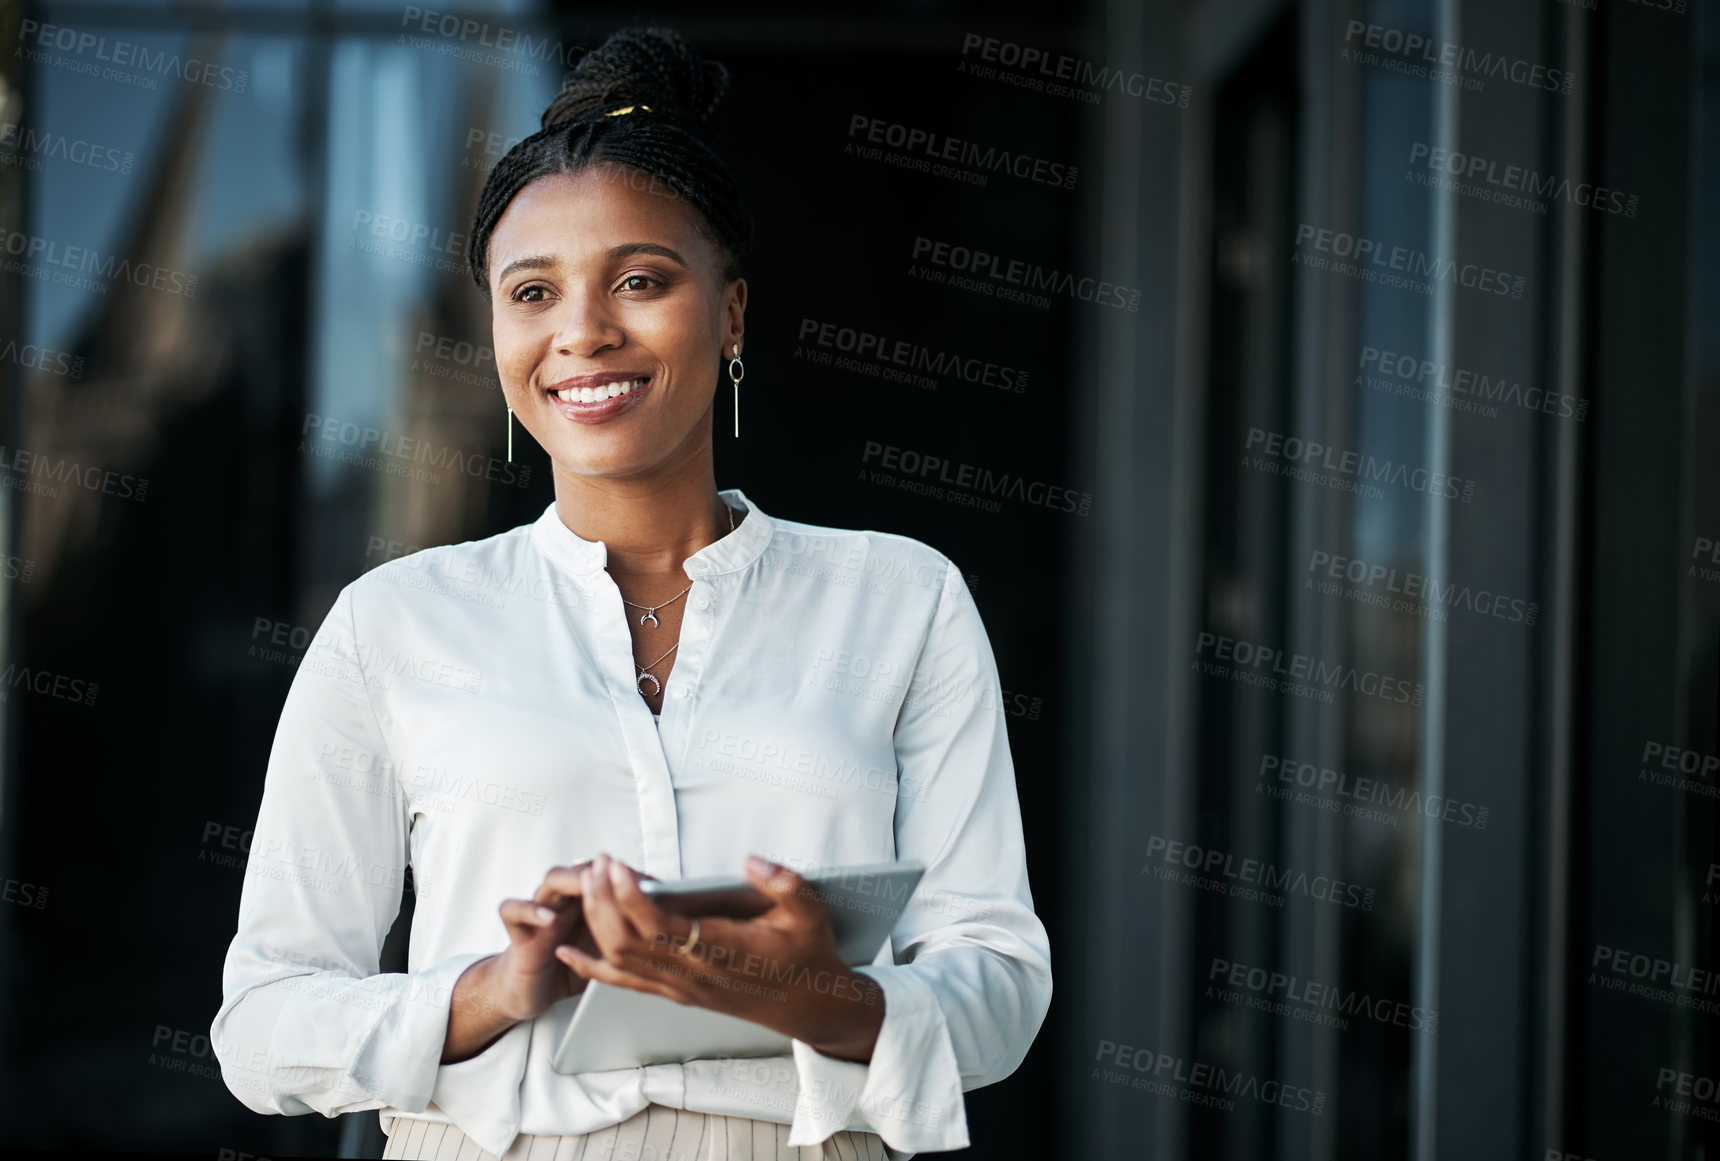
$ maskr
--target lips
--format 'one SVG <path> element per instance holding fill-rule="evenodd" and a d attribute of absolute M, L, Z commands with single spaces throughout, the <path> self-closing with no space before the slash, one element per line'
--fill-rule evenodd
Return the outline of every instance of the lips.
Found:
<path fill-rule="evenodd" d="M 607 421 L 633 408 L 652 386 L 652 376 L 644 372 L 623 371 L 576 376 L 563 380 L 544 390 L 552 405 L 565 417 L 580 423 L 599 423 Z"/>

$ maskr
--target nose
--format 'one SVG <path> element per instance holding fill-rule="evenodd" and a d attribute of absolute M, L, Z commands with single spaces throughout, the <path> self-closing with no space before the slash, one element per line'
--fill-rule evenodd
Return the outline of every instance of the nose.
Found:
<path fill-rule="evenodd" d="M 626 338 L 612 312 L 608 296 L 600 291 L 577 289 L 568 292 L 557 314 L 555 333 L 552 340 L 557 353 L 571 356 L 588 357 L 604 349 L 621 346 Z"/>

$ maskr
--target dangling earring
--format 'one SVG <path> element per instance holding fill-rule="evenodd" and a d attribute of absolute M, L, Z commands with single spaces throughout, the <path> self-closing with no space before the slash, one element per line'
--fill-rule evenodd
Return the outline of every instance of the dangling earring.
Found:
<path fill-rule="evenodd" d="M 744 376 L 744 366 L 739 357 L 738 343 L 732 345 L 733 356 L 729 362 L 729 373 L 734 385 L 734 410 L 735 436 L 738 440 L 738 388 L 741 380 Z"/>
<path fill-rule="evenodd" d="M 512 410 L 510 405 L 507 409 L 507 458 L 509 463 L 511 463 L 512 436 Z"/>

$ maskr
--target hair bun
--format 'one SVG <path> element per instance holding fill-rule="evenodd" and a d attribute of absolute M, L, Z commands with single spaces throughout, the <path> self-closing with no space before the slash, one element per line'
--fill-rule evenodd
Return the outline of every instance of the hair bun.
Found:
<path fill-rule="evenodd" d="M 582 56 L 541 118 L 542 129 L 580 120 L 594 119 L 624 105 L 648 105 L 653 112 L 675 118 L 706 142 L 718 127 L 729 88 L 729 72 L 722 63 L 703 59 L 677 32 L 666 28 L 636 27 L 618 30 L 596 48 Z"/>

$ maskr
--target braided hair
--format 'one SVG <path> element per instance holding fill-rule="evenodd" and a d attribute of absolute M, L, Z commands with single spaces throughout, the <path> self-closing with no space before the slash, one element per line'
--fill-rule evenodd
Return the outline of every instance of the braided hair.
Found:
<path fill-rule="evenodd" d="M 675 31 L 659 28 L 627 28 L 612 34 L 602 45 L 583 56 L 541 117 L 541 130 L 516 144 L 492 167 L 479 198 L 467 251 L 469 273 L 488 300 L 488 246 L 495 226 L 514 197 L 528 182 L 546 175 L 577 172 L 604 163 L 637 169 L 694 209 L 693 225 L 722 252 L 724 281 L 739 278 L 753 228 L 734 176 L 708 143 L 718 125 L 729 88 L 729 71 L 719 62 L 703 60 Z M 608 115 L 629 106 L 636 108 L 626 115 Z"/>

